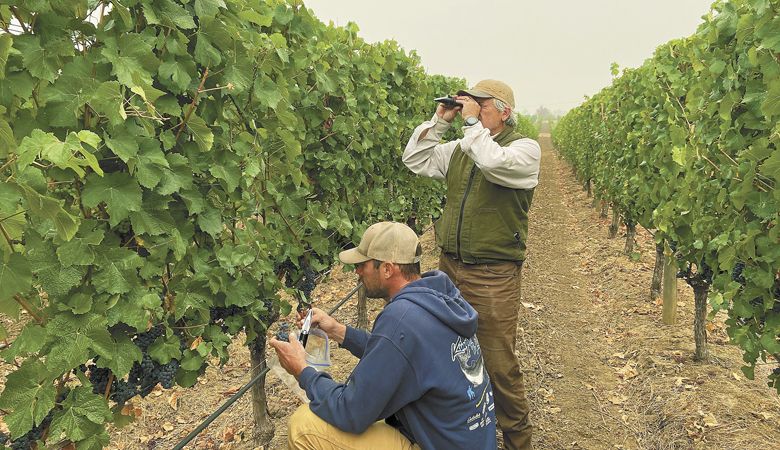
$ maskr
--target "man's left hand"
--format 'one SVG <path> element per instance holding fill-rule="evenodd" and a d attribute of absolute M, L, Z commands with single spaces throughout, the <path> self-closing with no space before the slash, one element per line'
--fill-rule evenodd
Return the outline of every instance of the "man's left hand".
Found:
<path fill-rule="evenodd" d="M 298 380 L 301 372 L 308 366 L 305 359 L 306 355 L 305 349 L 299 341 L 295 333 L 289 333 L 289 342 L 284 342 L 279 340 L 274 337 L 269 341 L 269 345 L 275 349 L 281 366 Z"/>
<path fill-rule="evenodd" d="M 481 111 L 481 107 L 479 103 L 475 101 L 475 99 L 469 96 L 457 96 L 456 100 L 463 103 L 461 114 L 463 118 L 472 117 L 478 117 Z"/>

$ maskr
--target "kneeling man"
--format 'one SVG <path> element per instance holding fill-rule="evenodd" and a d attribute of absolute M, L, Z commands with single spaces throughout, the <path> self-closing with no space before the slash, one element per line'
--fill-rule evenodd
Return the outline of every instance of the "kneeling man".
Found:
<path fill-rule="evenodd" d="M 289 343 L 272 339 L 270 343 L 277 352 L 281 365 L 298 380 L 311 402 L 300 407 L 290 419 L 289 446 L 294 449 L 354 448 L 377 449 L 496 449 L 496 425 L 492 390 L 477 339 L 477 313 L 462 297 L 447 275 L 437 270 L 420 275 L 421 248 L 417 234 L 406 225 L 393 222 L 380 222 L 367 229 L 358 247 L 343 252 L 338 256 L 343 263 L 356 265 L 356 271 L 369 297 L 384 299 L 386 303 L 369 333 L 342 324 L 318 309 L 313 309 L 312 322 L 360 360 L 345 383 L 337 383 L 327 374 L 306 366 L 304 349 L 291 333 Z"/>

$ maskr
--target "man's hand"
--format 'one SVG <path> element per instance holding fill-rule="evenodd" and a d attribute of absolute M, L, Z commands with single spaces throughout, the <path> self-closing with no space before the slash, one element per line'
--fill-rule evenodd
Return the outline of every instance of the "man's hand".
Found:
<path fill-rule="evenodd" d="M 280 365 L 289 373 L 298 379 L 301 373 L 307 366 L 305 358 L 306 354 L 305 350 L 294 333 L 289 333 L 289 342 L 285 342 L 278 340 L 274 337 L 269 341 L 269 345 L 274 348 L 277 354 Z"/>
<path fill-rule="evenodd" d="M 437 107 L 436 114 L 441 118 L 450 123 L 453 121 L 462 107 L 458 106 L 453 108 L 447 108 L 443 103 L 439 103 Z"/>
<path fill-rule="evenodd" d="M 481 110 L 481 105 L 473 98 L 469 96 L 459 96 L 455 99 L 463 104 L 463 108 L 462 106 L 461 113 L 463 118 L 472 117 L 479 117 Z"/>
<path fill-rule="evenodd" d="M 312 327 L 316 326 L 328 335 L 329 339 L 334 340 L 340 344 L 344 341 L 346 330 L 346 326 L 338 322 L 319 308 L 312 308 L 312 314 L 311 325 Z M 298 312 L 298 326 L 302 327 L 303 320 L 305 319 L 307 311 Z"/>

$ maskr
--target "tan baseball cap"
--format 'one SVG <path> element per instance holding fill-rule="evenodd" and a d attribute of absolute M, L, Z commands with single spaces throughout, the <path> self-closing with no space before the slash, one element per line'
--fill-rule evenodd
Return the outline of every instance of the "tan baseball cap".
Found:
<path fill-rule="evenodd" d="M 515 103 L 513 91 L 508 85 L 500 81 L 487 79 L 480 81 L 470 89 L 458 91 L 457 95 L 468 95 L 479 98 L 495 98 L 509 105 L 513 110 L 515 107 Z"/>
<path fill-rule="evenodd" d="M 404 224 L 396 222 L 381 222 L 372 225 L 365 231 L 358 247 L 340 252 L 339 259 L 346 264 L 358 264 L 372 259 L 399 264 L 410 264 L 420 262 L 421 254 L 418 236 L 411 228 Z"/>

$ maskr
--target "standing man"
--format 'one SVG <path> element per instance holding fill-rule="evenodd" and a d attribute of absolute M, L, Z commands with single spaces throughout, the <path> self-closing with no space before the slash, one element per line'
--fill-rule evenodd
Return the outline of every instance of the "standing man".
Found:
<path fill-rule="evenodd" d="M 521 269 L 525 256 L 529 209 L 538 179 L 541 154 L 539 143 L 514 132 L 514 96 L 510 87 L 497 80 L 482 80 L 469 90 L 459 91 L 456 100 L 462 106 L 448 107 L 440 103 L 433 118 L 415 129 L 403 153 L 403 163 L 416 174 L 446 180 L 447 200 L 442 217 L 436 223 L 436 240 L 442 251 L 438 268 L 450 276 L 463 295 L 479 314 L 478 335 L 487 368 L 495 393 L 496 415 L 503 433 L 505 449 L 531 449 L 531 427 L 522 371 L 515 353 L 516 332 L 521 294 Z M 464 119 L 463 138 L 454 141 L 441 143 L 441 139 L 459 112 Z"/>
<path fill-rule="evenodd" d="M 281 366 L 297 378 L 312 403 L 300 407 L 290 419 L 288 436 L 290 449 L 396 449 L 400 450 L 439 449 L 483 450 L 496 448 L 496 431 L 493 394 L 476 336 L 477 313 L 462 297 L 445 273 L 434 271 L 420 275 L 421 247 L 416 233 L 406 225 L 393 222 L 382 222 L 368 227 L 358 247 L 342 252 L 338 257 L 346 264 L 355 264 L 357 273 L 369 297 L 385 299 L 386 304 L 376 320 L 371 333 L 343 325 L 317 308 L 312 311 L 312 322 L 360 360 L 345 384 L 334 382 L 329 375 L 306 366 L 304 349 L 292 333 L 288 343 L 272 339 L 269 343 L 277 352 Z"/>

